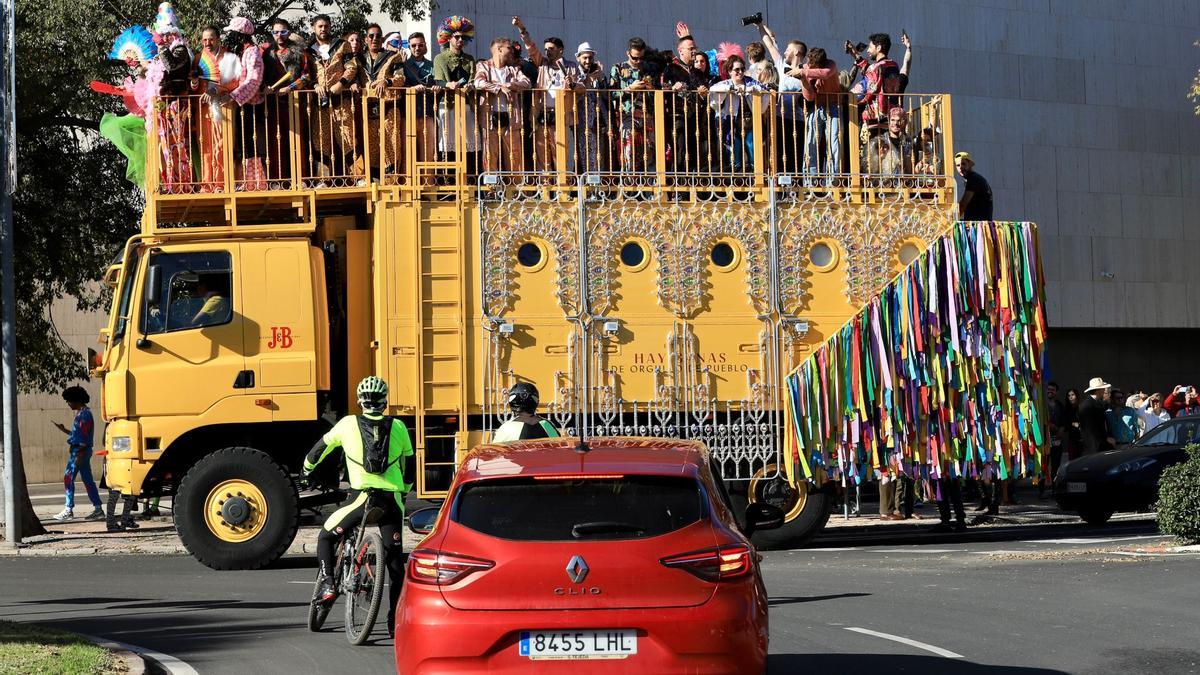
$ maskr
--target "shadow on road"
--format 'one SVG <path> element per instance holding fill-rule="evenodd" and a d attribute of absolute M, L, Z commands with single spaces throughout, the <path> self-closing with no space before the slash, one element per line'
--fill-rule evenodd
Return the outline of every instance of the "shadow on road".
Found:
<path fill-rule="evenodd" d="M 849 598 L 868 597 L 873 594 L 867 593 L 856 592 L 818 596 L 781 596 L 769 598 L 768 605 L 773 607 L 785 605 L 806 603 Z"/>
<path fill-rule="evenodd" d="M 960 659 L 953 659 L 934 656 L 889 654 L 777 654 L 769 655 L 767 661 L 767 673 L 780 675 L 805 672 L 828 672 L 842 675 L 892 673 L 903 672 L 927 675 L 951 674 L 956 675 L 1060 675 L 1066 671 L 1032 667 L 983 665 Z"/>
<path fill-rule="evenodd" d="M 868 525 L 825 529 L 813 541 L 811 546 L 829 548 L 874 545 L 932 545 L 1090 537 L 1103 538 L 1159 534 L 1157 521 L 1150 519 L 1116 522 L 1101 526 L 1093 526 L 1082 522 L 1005 525 L 1002 515 L 994 525 L 970 527 L 963 533 L 936 533 L 929 531 L 938 521 L 926 519 L 915 523 Z"/>

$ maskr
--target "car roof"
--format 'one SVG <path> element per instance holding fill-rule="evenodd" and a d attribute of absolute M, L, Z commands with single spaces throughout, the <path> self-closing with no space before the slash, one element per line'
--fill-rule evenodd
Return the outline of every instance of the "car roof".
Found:
<path fill-rule="evenodd" d="M 579 451 L 580 439 L 571 437 L 522 441 L 506 444 L 483 444 L 470 451 L 461 464 L 459 481 L 467 481 L 491 478 L 560 475 L 633 474 L 699 476 L 699 467 L 708 462 L 708 450 L 702 442 L 688 440 L 635 437 L 609 437 L 587 439 L 587 452 Z"/>

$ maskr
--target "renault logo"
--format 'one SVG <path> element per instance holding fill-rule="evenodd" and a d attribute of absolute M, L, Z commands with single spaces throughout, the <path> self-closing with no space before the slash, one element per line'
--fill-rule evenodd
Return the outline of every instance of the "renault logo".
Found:
<path fill-rule="evenodd" d="M 587 576 L 589 569 L 584 559 L 579 555 L 575 555 L 570 560 L 566 567 L 566 571 L 571 581 L 577 584 L 583 582 Z"/>

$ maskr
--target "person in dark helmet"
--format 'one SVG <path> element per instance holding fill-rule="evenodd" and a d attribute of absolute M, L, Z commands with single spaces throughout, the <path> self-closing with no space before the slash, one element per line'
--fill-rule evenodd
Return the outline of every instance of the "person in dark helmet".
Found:
<path fill-rule="evenodd" d="M 382 508 L 383 513 L 377 522 L 384 545 L 389 579 L 388 630 L 390 636 L 394 629 L 394 613 L 404 578 L 402 540 L 405 495 L 412 487 L 407 477 L 413 469 L 408 464 L 414 454 L 408 430 L 401 420 L 386 415 L 389 386 L 380 378 L 369 375 L 361 381 L 356 390 L 357 398 L 362 414 L 345 416 L 317 442 L 304 459 L 302 475 L 306 478 L 337 448 L 343 448 L 349 484 L 356 494 L 352 501 L 336 510 L 325 522 L 318 536 L 317 551 L 321 577 L 320 588 L 314 603 L 331 603 L 339 595 L 333 581 L 335 549 L 342 535 L 361 521 L 362 510 L 369 499 L 373 499 L 372 507 Z"/>
<path fill-rule="evenodd" d="M 510 389 L 507 402 L 513 414 L 512 418 L 506 422 L 496 431 L 492 443 L 506 443 L 523 440 L 561 437 L 561 433 L 552 423 L 538 416 L 536 412 L 539 402 L 539 394 L 537 388 L 531 383 L 519 382 Z"/>

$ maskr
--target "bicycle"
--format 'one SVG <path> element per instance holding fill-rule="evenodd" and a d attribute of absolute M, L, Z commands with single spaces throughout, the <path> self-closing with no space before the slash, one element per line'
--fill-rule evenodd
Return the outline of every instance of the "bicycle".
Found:
<path fill-rule="evenodd" d="M 387 581 L 384 543 L 378 532 L 367 532 L 368 526 L 374 524 L 383 513 L 381 508 L 373 505 L 377 495 L 388 495 L 382 490 L 366 489 L 367 499 L 363 506 L 362 520 L 358 526 L 343 533 L 338 543 L 333 573 L 334 587 L 346 598 L 344 620 L 347 640 L 353 645 L 362 645 L 369 637 L 375 623 Z M 324 602 L 319 601 L 321 574 L 319 569 L 309 610 L 308 625 L 310 631 L 317 632 L 323 625 L 336 599 Z"/>

